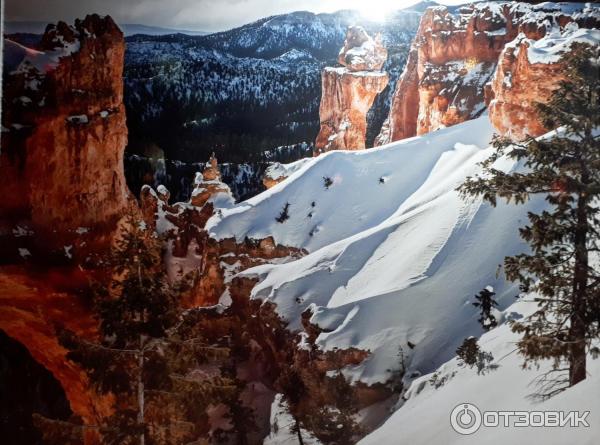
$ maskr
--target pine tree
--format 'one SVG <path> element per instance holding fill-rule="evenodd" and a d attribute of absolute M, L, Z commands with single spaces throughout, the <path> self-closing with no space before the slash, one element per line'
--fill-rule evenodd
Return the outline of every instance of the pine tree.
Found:
<path fill-rule="evenodd" d="M 567 380 L 551 379 L 542 391 L 543 395 L 550 396 L 565 388 L 564 382 L 571 386 L 586 378 L 586 351 L 590 349 L 592 340 L 598 336 L 598 324 L 600 320 L 600 274 L 590 265 L 590 255 L 599 250 L 599 210 L 596 202 L 600 196 L 600 138 L 594 132 L 600 125 L 600 79 L 599 48 L 574 43 L 569 54 L 563 58 L 565 76 L 549 102 L 538 106 L 543 123 L 549 128 L 563 127 L 550 137 L 537 139 L 529 138 L 519 144 L 499 137 L 493 141 L 498 152 L 484 163 L 485 177 L 469 178 L 460 189 L 463 195 L 478 195 L 495 207 L 498 197 L 521 205 L 535 195 L 545 196 L 547 209 L 538 214 L 529 212 L 529 224 L 520 229 L 520 235 L 530 246 L 531 252 L 506 258 L 504 264 L 507 279 L 520 283 L 523 289 L 535 293 L 538 306 L 536 312 L 525 320 L 512 323 L 513 330 L 523 335 L 517 346 L 528 363 L 546 359 L 553 359 L 553 373 L 569 370 Z M 524 169 L 507 173 L 494 168 L 494 162 L 502 156 L 521 162 Z"/>
<path fill-rule="evenodd" d="M 484 351 L 480 348 L 477 338 L 473 337 L 470 337 L 465 339 L 456 351 L 459 361 L 459 366 L 467 366 L 470 368 L 477 367 L 477 374 L 483 374 L 489 367 L 494 358 L 490 352 Z"/>
<path fill-rule="evenodd" d="M 199 378 L 192 372 L 205 364 L 219 364 L 228 362 L 227 346 L 211 344 L 197 327 L 203 309 L 183 311 L 178 304 L 179 293 L 185 288 L 185 280 L 178 286 L 169 285 L 163 266 L 161 242 L 154 233 L 138 222 L 134 214 L 129 214 L 110 258 L 112 278 L 108 286 L 97 285 L 95 293 L 97 314 L 100 321 L 100 341 L 96 343 L 84 340 L 67 331 L 61 332 L 61 342 L 69 351 L 67 357 L 82 366 L 88 374 L 92 386 L 101 394 L 113 393 L 116 399 L 114 414 L 95 427 L 101 435 L 103 444 L 164 444 L 180 442 L 187 431 L 193 438 L 195 427 L 206 420 L 205 408 L 223 401 L 235 390 L 231 380 L 219 376 L 212 378 Z M 51 432 L 55 438 L 60 436 L 54 430 L 68 426 L 39 421 L 46 433 Z"/>
<path fill-rule="evenodd" d="M 488 286 L 482 290 L 474 297 L 477 301 L 471 304 L 480 309 L 480 317 L 478 321 L 486 332 L 497 326 L 497 321 L 495 317 L 492 313 L 492 309 L 498 306 L 497 301 L 492 297 L 496 294 L 490 286 Z"/>
<path fill-rule="evenodd" d="M 291 366 L 283 370 L 276 383 L 277 386 L 283 395 L 283 399 L 288 405 L 290 414 L 294 421 L 294 423 L 291 428 L 293 433 L 295 433 L 298 439 L 299 445 L 304 445 L 304 441 L 302 435 L 302 426 L 298 410 L 303 400 L 308 394 L 307 389 L 298 371 Z"/>
<path fill-rule="evenodd" d="M 456 351 L 456 353 L 460 360 L 463 365 L 470 366 L 474 366 L 477 362 L 477 356 L 480 351 L 479 346 L 475 337 L 466 338 Z"/>
<path fill-rule="evenodd" d="M 282 223 L 289 219 L 289 210 L 290 204 L 286 203 L 278 216 L 278 217 L 275 218 L 277 222 Z"/>
<path fill-rule="evenodd" d="M 363 431 L 356 419 L 359 409 L 356 397 L 353 389 L 340 371 L 327 382 L 328 395 L 328 399 L 314 410 L 305 413 L 303 421 L 309 431 L 310 431 L 321 441 L 326 444 L 339 445 L 351 444 L 356 443 L 361 436 Z"/>

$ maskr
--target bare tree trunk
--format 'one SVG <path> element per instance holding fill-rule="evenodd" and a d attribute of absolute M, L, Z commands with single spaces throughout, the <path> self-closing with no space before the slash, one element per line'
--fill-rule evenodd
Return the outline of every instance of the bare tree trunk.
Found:
<path fill-rule="evenodd" d="M 587 199 L 582 191 L 578 196 L 577 217 L 577 225 L 574 242 L 575 254 L 575 264 L 572 305 L 572 314 L 570 318 L 569 339 L 570 343 L 569 358 L 569 385 L 573 386 L 586 378 L 586 319 L 587 291 L 589 270 L 587 244 L 588 225 L 587 204 Z M 582 175 L 582 183 L 586 182 L 586 175 Z"/>
<path fill-rule="evenodd" d="M 138 361 L 138 371 L 137 388 L 138 408 L 137 423 L 141 430 L 140 434 L 139 443 L 141 445 L 145 445 L 145 435 L 144 412 L 145 408 L 144 389 L 143 373 L 144 365 L 144 335 L 140 335 L 140 339 Z"/>
<path fill-rule="evenodd" d="M 298 439 L 300 445 L 304 445 L 304 442 L 302 437 L 300 425 L 297 418 L 295 418 L 296 425 L 295 426 L 296 431 Z"/>

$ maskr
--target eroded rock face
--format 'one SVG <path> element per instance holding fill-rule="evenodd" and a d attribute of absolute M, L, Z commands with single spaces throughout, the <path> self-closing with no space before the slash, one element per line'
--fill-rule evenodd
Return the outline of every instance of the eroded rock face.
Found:
<path fill-rule="evenodd" d="M 388 75 L 380 70 L 387 57 L 387 52 L 377 37 L 373 39 L 360 27 L 350 27 L 348 31 L 344 46 L 340 52 L 339 61 L 344 67 L 326 67 L 322 73 L 322 95 L 320 107 L 320 119 L 321 127 L 315 145 L 315 155 L 332 150 L 346 149 L 357 150 L 364 149 L 366 145 L 366 116 L 376 97 L 388 84 Z"/>
<path fill-rule="evenodd" d="M 444 7 L 428 8 L 422 17 L 417 34 L 413 42 L 406 67 L 396 87 L 388 119 L 376 141 L 378 145 L 422 134 L 476 117 L 484 110 L 484 86 L 492 76 L 497 58 L 507 39 L 505 18 L 496 7 L 479 8 L 471 6 L 460 9 L 460 14 L 453 15 Z"/>
<path fill-rule="evenodd" d="M 452 14 L 443 6 L 426 9 L 410 52 L 406 68 L 397 85 L 388 118 L 376 140 L 376 146 L 447 127 L 480 116 L 496 91 L 497 104 L 495 110 L 497 118 L 492 117 L 492 121 L 501 132 L 506 132 L 511 125 L 522 127 L 527 123 L 528 129 L 536 133 L 542 130 L 530 105 L 522 105 L 531 101 L 517 91 L 508 94 L 502 86 L 509 73 L 518 74 L 513 83 L 519 82 L 523 91 L 535 83 L 528 96 L 539 94 L 539 100 L 546 100 L 559 78 L 553 76 L 560 70 L 552 67 L 526 67 L 526 62 L 519 51 L 503 51 L 505 46 L 519 36 L 531 42 L 542 38 L 550 32 L 564 32 L 571 22 L 588 27 L 597 26 L 597 19 L 590 7 L 582 7 L 581 11 L 566 13 L 556 4 L 536 5 L 514 2 L 474 4 L 462 7 Z M 493 76 L 495 81 L 489 86 Z"/>
<path fill-rule="evenodd" d="M 123 35 L 111 18 L 92 15 L 70 26 L 61 22 L 48 28 L 41 41 L 41 52 L 28 49 L 13 42 L 8 44 L 10 51 L 10 72 L 4 77 L 0 172 L 0 242 L 3 246 L 0 262 L 0 328 L 27 348 L 34 359 L 48 369 L 63 386 L 73 412 L 89 424 L 94 424 L 112 412 L 113 398 L 97 394 L 91 387 L 84 371 L 66 358 L 67 352 L 57 339 L 61 328 L 69 329 L 82 338 L 94 339 L 97 334 L 97 324 L 88 301 L 82 298 L 94 272 L 79 266 L 95 255 L 107 251 L 119 221 L 131 203 L 123 172 L 123 153 L 127 142 L 122 75 L 125 46 Z M 94 443 L 97 433 L 85 432 L 86 443 Z"/>
<path fill-rule="evenodd" d="M 77 365 L 66 358 L 67 351 L 59 342 L 57 336 L 57 328 L 64 328 L 75 332 L 82 338 L 95 340 L 97 336 L 97 321 L 93 318 L 91 308 L 78 297 L 81 292 L 81 287 L 87 285 L 88 277 L 78 269 L 55 269 L 36 274 L 28 273 L 17 267 L 2 267 L 0 271 L 0 328 L 9 336 L 25 346 L 35 360 L 51 372 L 64 389 L 72 412 L 81 417 L 84 423 L 95 425 L 99 420 L 112 413 L 114 399 L 109 395 L 98 394 L 90 385 L 86 373 Z M 86 444 L 97 444 L 97 436 L 92 429 L 85 433 Z"/>
<path fill-rule="evenodd" d="M 123 155 L 127 140 L 122 79 L 125 45 L 123 34 L 111 18 L 93 15 L 70 26 L 62 22 L 48 28 L 42 39 L 42 52 L 27 50 L 14 44 L 12 61 L 15 67 L 4 87 L 2 126 L 2 151 L 0 159 L 0 188 L 3 198 L 0 204 L 0 222 L 4 230 L 9 232 L 18 224 L 27 226 L 38 235 L 53 233 L 51 237 L 44 237 L 45 246 L 63 247 L 70 235 L 81 228 L 97 234 L 110 232 L 130 201 L 123 170 Z"/>
<path fill-rule="evenodd" d="M 380 35 L 377 35 L 374 39 L 369 36 L 364 28 L 357 26 L 350 26 L 347 31 L 344 44 L 338 56 L 338 62 L 353 72 L 360 71 L 380 71 L 387 58 L 387 51 L 382 44 Z"/>
<path fill-rule="evenodd" d="M 217 159 L 213 154 L 202 173 L 197 173 L 194 182 L 195 185 L 190 202 L 193 206 L 200 207 L 204 206 L 210 199 L 218 199 L 220 197 L 233 202 L 233 200 L 230 188 L 222 180 L 221 173 L 219 169 Z"/>
<path fill-rule="evenodd" d="M 523 140 L 529 136 L 534 137 L 541 135 L 552 129 L 545 128 L 538 115 L 537 104 L 547 102 L 564 77 L 564 63 L 561 56 L 575 44 L 580 43 L 600 45 L 600 31 L 582 28 L 575 22 L 571 22 L 557 31 L 538 40 L 527 38 L 523 32 L 514 41 L 507 45 L 501 55 L 488 95 L 490 119 L 499 134 L 509 137 L 514 140 Z"/>

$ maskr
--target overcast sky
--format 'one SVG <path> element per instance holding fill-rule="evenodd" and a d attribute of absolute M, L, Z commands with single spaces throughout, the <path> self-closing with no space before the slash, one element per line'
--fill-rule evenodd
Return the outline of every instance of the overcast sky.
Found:
<path fill-rule="evenodd" d="M 383 18 L 388 11 L 398 9 L 417 3 L 418 0 L 5 0 L 5 16 L 8 21 L 32 21 L 55 22 L 59 20 L 71 21 L 78 17 L 82 17 L 89 13 L 110 14 L 117 22 L 150 25 L 192 30 L 218 31 L 232 28 L 269 15 L 301 10 L 307 10 L 315 12 L 331 12 L 343 9 L 358 9 L 368 17 L 374 19 Z M 467 0 L 443 0 L 439 3 L 452 4 L 463 3 Z"/>

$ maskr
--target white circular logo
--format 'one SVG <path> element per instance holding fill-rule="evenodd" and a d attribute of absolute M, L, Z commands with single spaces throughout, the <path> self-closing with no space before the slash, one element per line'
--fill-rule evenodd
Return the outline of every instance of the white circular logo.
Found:
<path fill-rule="evenodd" d="M 454 430 L 460 434 L 465 435 L 469 435 L 475 433 L 480 427 L 482 423 L 482 415 L 479 409 L 472 404 L 464 403 L 455 407 L 452 412 L 450 418 L 451 425 Z"/>

